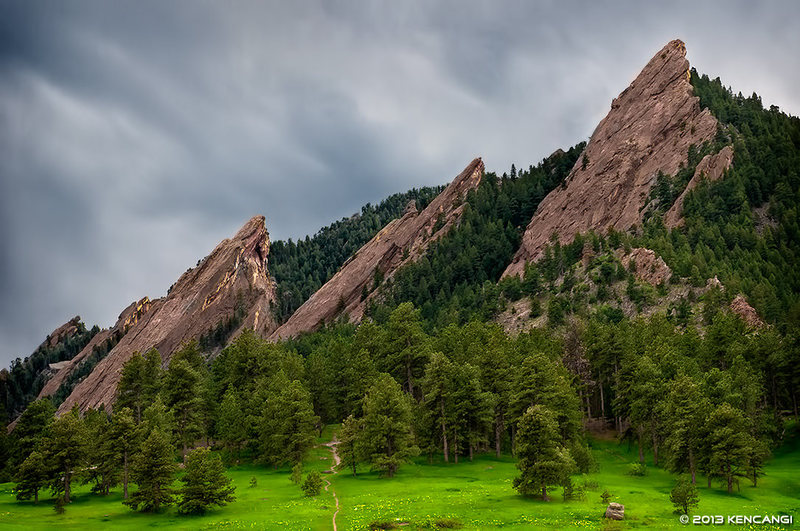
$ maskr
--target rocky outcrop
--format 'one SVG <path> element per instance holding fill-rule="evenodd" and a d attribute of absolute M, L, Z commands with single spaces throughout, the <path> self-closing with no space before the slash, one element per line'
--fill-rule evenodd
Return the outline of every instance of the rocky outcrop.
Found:
<path fill-rule="evenodd" d="M 72 336 L 78 331 L 78 327 L 80 323 L 80 316 L 75 316 L 67 322 L 58 327 L 49 334 L 44 342 L 40 346 L 39 348 L 50 347 L 48 348 L 53 348 L 63 341 Z"/>
<path fill-rule="evenodd" d="M 676 39 L 668 44 L 654 56 L 628 88 L 613 101 L 610 112 L 598 125 L 585 149 L 568 176 L 565 185 L 550 192 L 540 204 L 525 232 L 521 246 L 504 275 L 523 274 L 525 262 L 538 259 L 551 235 L 557 232 L 562 243 L 570 243 L 576 233 L 590 230 L 603 231 L 612 228 L 624 231 L 641 221 L 643 207 L 659 171 L 672 175 L 687 162 L 689 146 L 713 139 L 718 123 L 708 110 L 701 110 L 698 98 L 693 95 L 684 43 Z"/>
<path fill-rule="evenodd" d="M 116 323 L 112 328 L 99 331 L 79 353 L 70 360 L 50 365 L 50 369 L 57 371 L 45 384 L 39 394 L 38 398 L 53 395 L 74 371 L 88 359 L 94 351 L 105 343 L 110 344 L 112 340 L 119 341 L 140 318 L 150 310 L 151 302 L 148 297 L 132 303 L 120 314 Z"/>
<path fill-rule="evenodd" d="M 185 272 L 173 286 L 166 297 L 152 301 L 148 311 L 138 317 L 121 340 L 97 366 L 85 380 L 78 384 L 59 409 L 60 413 L 69 410 L 75 403 L 83 410 L 104 405 L 109 408 L 113 401 L 122 366 L 136 352 L 144 352 L 154 347 L 159 351 L 166 366 L 173 352 L 185 342 L 200 336 L 235 314 L 237 309 L 244 309 L 244 315 L 239 328 L 247 327 L 266 337 L 274 330 L 275 324 L 271 316 L 270 304 L 275 298 L 274 281 L 268 276 L 267 261 L 269 250 L 269 239 L 263 216 L 256 216 L 246 223 L 233 238 L 224 240 L 196 267 Z"/>
<path fill-rule="evenodd" d="M 754 328 L 761 328 L 766 326 L 765 322 L 759 317 L 757 312 L 747 301 L 744 296 L 740 294 L 733 299 L 730 304 L 731 311 L 742 318 L 749 327 Z"/>
<path fill-rule="evenodd" d="M 350 258 L 331 279 L 309 298 L 273 335 L 273 339 L 284 339 L 295 336 L 302 332 L 313 331 L 343 315 L 348 315 L 351 320 L 360 322 L 367 302 L 376 295 L 374 289 L 380 280 L 390 278 L 399 267 L 420 257 L 431 243 L 446 233 L 461 216 L 464 206 L 463 200 L 467 193 L 478 186 L 484 171 L 484 164 L 480 158 L 476 158 L 420 213 L 414 204 L 409 204 L 401 217 L 392 221 Z"/>
<path fill-rule="evenodd" d="M 613 520 L 624 520 L 624 505 L 620 504 L 621 503 L 611 502 L 607 507 L 605 514 L 605 518 Z"/>
<path fill-rule="evenodd" d="M 655 286 L 668 282 L 672 274 L 671 270 L 661 257 L 657 256 L 653 250 L 644 248 L 633 248 L 629 254 L 624 254 L 621 258 L 621 262 L 626 269 L 630 269 L 632 260 L 635 267 L 634 276 L 639 280 L 650 283 Z"/>
<path fill-rule="evenodd" d="M 699 162 L 691 179 L 684 190 L 664 216 L 664 223 L 666 227 L 672 228 L 683 224 L 682 211 L 684 199 L 688 192 L 694 189 L 703 178 L 712 181 L 719 180 L 730 167 L 733 161 L 733 148 L 730 146 L 726 146 L 717 153 L 712 155 L 707 155 Z"/>

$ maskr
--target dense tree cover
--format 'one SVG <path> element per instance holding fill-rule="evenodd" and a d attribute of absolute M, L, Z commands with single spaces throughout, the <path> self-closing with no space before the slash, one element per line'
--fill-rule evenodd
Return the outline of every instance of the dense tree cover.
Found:
<path fill-rule="evenodd" d="M 296 242 L 279 240 L 272 243 L 269 256 L 270 270 L 277 282 L 278 303 L 274 310 L 277 321 L 283 322 L 336 272 L 342 264 L 384 227 L 390 221 L 401 216 L 409 201 L 415 201 L 417 208 L 422 210 L 444 187 L 423 187 L 387 197 L 377 205 L 368 204 L 362 207 L 361 212 L 325 227 L 312 237 L 307 236 Z"/>
<path fill-rule="evenodd" d="M 180 479 L 184 485 L 180 490 L 181 500 L 178 505 L 180 514 L 201 514 L 207 511 L 212 506 L 222 506 L 234 501 L 235 487 L 231 486 L 231 479 L 225 476 L 223 464 L 219 456 L 211 453 L 207 448 L 197 448 L 190 453 L 186 462 L 185 473 Z"/>
<path fill-rule="evenodd" d="M 368 313 L 380 321 L 384 320 L 390 310 L 403 302 L 413 302 L 429 325 L 442 327 L 452 324 L 462 324 L 474 319 L 485 320 L 497 312 L 499 303 L 498 294 L 503 287 L 496 284 L 519 246 L 522 234 L 541 200 L 558 185 L 562 184 L 578 158 L 586 143 L 580 143 L 566 152 L 558 151 L 534 167 L 498 177 L 487 172 L 478 188 L 467 195 L 467 207 L 458 226 L 452 229 L 448 235 L 433 243 L 421 259 L 400 269 L 383 289 L 380 306 L 368 308 Z"/>
<path fill-rule="evenodd" d="M 800 227 L 798 220 L 798 199 L 800 192 L 800 119 L 783 113 L 775 105 L 765 109 L 759 96 L 744 97 L 724 87 L 718 78 L 713 80 L 693 70 L 691 81 L 702 106 L 709 108 L 723 125 L 718 132 L 714 145 L 733 144 L 734 164 L 723 179 L 712 183 L 704 182 L 687 195 L 684 204 L 685 228 L 667 231 L 657 215 L 645 224 L 642 234 L 634 240 L 637 244 L 656 250 L 672 268 L 676 275 L 703 280 L 717 276 L 731 293 L 746 293 L 749 301 L 767 321 L 794 328 L 800 327 L 800 273 L 796 265 L 800 256 Z M 690 151 L 690 165 L 697 162 L 707 147 Z"/>
<path fill-rule="evenodd" d="M 18 417 L 29 403 L 33 401 L 42 389 L 47 379 L 49 364 L 69 360 L 79 353 L 100 330 L 97 326 L 87 330 L 83 322 L 78 322 L 76 333 L 63 339 L 53 346 L 49 345 L 49 337 L 29 356 L 23 359 L 17 358 L 11 362 L 10 370 L 4 369 L 0 370 L 0 408 L 5 414 L 3 421 L 10 421 Z"/>

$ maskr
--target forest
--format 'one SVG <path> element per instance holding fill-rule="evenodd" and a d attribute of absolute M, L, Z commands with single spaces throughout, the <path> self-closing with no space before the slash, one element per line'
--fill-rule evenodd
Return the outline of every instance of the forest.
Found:
<path fill-rule="evenodd" d="M 2 510 L 40 505 L 40 493 L 49 492 L 56 515 L 82 514 L 76 500 L 112 500 L 133 514 L 155 513 L 164 517 L 224 514 L 240 503 L 279 499 L 322 528 L 330 521 L 333 501 L 351 527 L 388 529 L 406 523 L 420 528 L 526 526 L 532 510 L 549 515 L 542 526 L 556 529 L 575 520 L 600 525 L 608 501 L 621 500 L 642 524 L 664 529 L 679 524 L 673 515 L 734 509 L 745 500 L 778 515 L 797 490 L 784 475 L 796 470 L 800 373 L 800 278 L 796 267 L 800 237 L 797 207 L 800 190 L 800 121 L 774 107 L 764 108 L 758 95 L 745 97 L 692 70 L 692 84 L 701 101 L 722 123 L 713 142 L 690 148 L 688 164 L 674 176 L 660 175 L 644 223 L 628 232 L 585 233 L 564 244 L 554 235 L 542 259 L 527 266 L 523 277 L 500 278 L 540 200 L 564 181 L 586 144 L 555 153 L 529 169 L 488 175 L 468 197 L 462 220 L 418 261 L 403 267 L 382 286 L 360 325 L 343 318 L 318 331 L 273 344 L 248 331 L 231 338 L 237 317 L 172 353 L 138 353 L 124 365 L 113 409 L 53 415 L 62 396 L 34 400 L 44 382 L 46 365 L 74 357 L 99 329 L 82 327 L 74 338 L 15 362 L 3 377 L 5 419 L 17 419 L 13 431 L 0 430 L 0 477 L 9 494 Z M 422 209 L 441 189 L 426 188 L 392 196 L 301 241 L 273 242 L 269 265 L 279 287 L 278 321 L 283 321 L 413 198 Z M 483 496 L 472 483 L 492 485 L 491 495 L 506 501 L 507 513 L 468 517 L 402 490 L 412 480 L 447 486 L 440 496 Z M 702 156 L 733 144 L 734 165 L 719 182 L 703 182 L 686 196 L 683 227 L 666 229 L 662 215 L 685 185 Z M 655 250 L 673 272 L 666 282 L 651 286 L 618 258 L 639 247 Z M 524 302 L 539 325 L 511 334 L 499 322 Z M 730 309 L 730 301 L 741 292 L 767 324 L 753 327 Z M 406 502 L 385 506 L 369 496 L 372 491 Z M 472 479 L 456 484 L 461 470 Z"/>

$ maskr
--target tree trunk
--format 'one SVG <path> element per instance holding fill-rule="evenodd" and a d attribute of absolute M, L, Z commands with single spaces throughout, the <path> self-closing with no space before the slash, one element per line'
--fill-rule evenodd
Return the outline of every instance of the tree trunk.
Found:
<path fill-rule="evenodd" d="M 712 477 L 710 473 L 709 474 L 707 477 L 707 487 L 710 489 L 712 486 Z"/>
<path fill-rule="evenodd" d="M 128 481 L 129 477 L 128 472 L 128 453 L 126 450 L 123 454 L 123 466 L 124 470 L 123 479 L 123 498 L 128 500 Z"/>
<path fill-rule="evenodd" d="M 503 416 L 501 412 L 496 418 L 495 429 L 495 445 L 496 457 L 500 458 L 501 452 L 502 434 L 504 430 L 503 421 Z"/>
<path fill-rule="evenodd" d="M 473 445 L 471 442 L 469 445 L 469 457 L 470 461 L 473 461 L 474 454 L 473 453 Z"/>
<path fill-rule="evenodd" d="M 37 487 L 34 491 L 35 504 L 38 504 L 39 499 L 38 494 L 38 489 Z"/>
<path fill-rule="evenodd" d="M 658 466 L 658 441 L 655 432 L 652 434 L 653 454 L 653 462 L 654 466 Z"/>
<path fill-rule="evenodd" d="M 459 449 L 458 442 L 458 435 L 457 430 L 453 437 L 454 455 L 454 464 L 458 464 Z"/>
<path fill-rule="evenodd" d="M 606 417 L 606 412 L 604 396 L 604 384 L 602 379 L 601 378 L 599 384 L 600 396 L 601 406 L 602 418 L 605 419 Z"/>
<path fill-rule="evenodd" d="M 440 407 L 442 418 L 441 422 L 443 441 L 443 448 L 444 460 L 447 464 L 449 461 L 449 451 L 447 435 L 445 417 L 445 411 L 443 398 L 440 398 Z"/>
<path fill-rule="evenodd" d="M 70 475 L 69 471 L 65 471 L 64 478 L 64 499 L 65 503 L 70 503 Z"/>
<path fill-rule="evenodd" d="M 731 494 L 732 492 L 733 477 L 730 470 L 730 465 L 726 465 L 727 486 L 727 490 L 728 494 Z"/>
<path fill-rule="evenodd" d="M 690 468 L 692 484 L 696 484 L 696 474 L 693 451 L 690 448 L 689 453 L 689 468 Z"/>
<path fill-rule="evenodd" d="M 182 458 L 184 465 L 186 464 L 187 446 L 185 439 L 182 444 Z"/>
<path fill-rule="evenodd" d="M 637 430 L 638 434 L 638 451 L 639 463 L 644 463 L 643 444 L 643 437 L 640 430 Z"/>
<path fill-rule="evenodd" d="M 414 395 L 412 379 L 412 371 L 410 363 L 406 365 L 407 379 L 407 383 L 409 391 L 409 393 L 413 399 Z"/>
<path fill-rule="evenodd" d="M 547 495 L 547 486 L 545 485 L 543 485 L 542 490 L 542 497 L 543 501 L 549 501 L 549 499 Z"/>

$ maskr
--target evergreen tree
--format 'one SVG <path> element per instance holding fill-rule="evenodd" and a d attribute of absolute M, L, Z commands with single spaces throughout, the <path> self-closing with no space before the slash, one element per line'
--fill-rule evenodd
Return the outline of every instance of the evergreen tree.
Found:
<path fill-rule="evenodd" d="M 17 483 L 14 490 L 15 490 L 17 500 L 27 500 L 33 497 L 34 502 L 38 504 L 39 498 L 39 490 L 47 485 L 52 475 L 48 465 L 41 452 L 34 450 L 21 465 L 17 471 L 15 479 Z"/>
<path fill-rule="evenodd" d="M 387 370 L 400 381 L 404 382 L 404 386 L 411 396 L 415 396 L 414 385 L 417 378 L 421 377 L 426 363 L 429 357 L 429 352 L 426 345 L 427 339 L 422 327 L 420 311 L 414 309 L 413 303 L 402 303 L 390 315 L 387 330 L 388 343 L 385 352 L 385 361 Z"/>
<path fill-rule="evenodd" d="M 688 515 L 690 511 L 698 506 L 699 502 L 699 493 L 694 483 L 688 478 L 682 477 L 677 480 L 670 494 L 670 500 L 675 507 L 677 512 Z"/>
<path fill-rule="evenodd" d="M 188 456 L 185 471 L 180 481 L 185 485 L 180 489 L 181 500 L 178 505 L 178 511 L 182 514 L 203 514 L 211 505 L 223 506 L 235 499 L 233 495 L 235 488 L 231 485 L 232 480 L 225 475 L 225 471 L 219 456 L 214 455 L 206 448 L 199 448 L 192 451 Z"/>
<path fill-rule="evenodd" d="M 340 466 L 351 469 L 354 477 L 357 473 L 357 465 L 362 459 L 361 439 L 362 435 L 362 423 L 351 414 L 344 421 L 338 434 L 338 439 L 337 452 L 340 458 Z"/>
<path fill-rule="evenodd" d="M 312 497 L 319 495 L 322 490 L 323 486 L 323 481 L 321 476 L 318 471 L 314 470 L 315 471 L 310 472 L 303 483 L 301 487 L 306 496 Z"/>
<path fill-rule="evenodd" d="M 131 464 L 131 478 L 137 485 L 137 490 L 123 503 L 135 510 L 140 510 L 144 512 L 157 512 L 161 507 L 171 505 L 174 499 L 174 491 L 171 487 L 175 473 L 178 468 L 174 460 L 172 445 L 170 444 L 168 436 L 156 428 L 150 434 L 141 445 L 139 451 L 134 457 Z"/>
<path fill-rule="evenodd" d="M 417 453 L 418 449 L 412 444 L 411 425 L 411 407 L 408 398 L 394 379 L 389 374 L 381 374 L 368 391 L 364 399 L 363 437 L 365 452 L 374 469 L 380 471 L 382 476 L 392 477 L 400 465 L 409 457 Z"/>
<path fill-rule="evenodd" d="M 57 495 L 62 497 L 65 504 L 71 503 L 71 485 L 75 474 L 85 463 L 88 441 L 86 428 L 79 415 L 76 407 L 72 411 L 56 419 L 50 427 L 48 436 L 42 440 L 44 458 L 55 474 L 51 478 L 51 489 Z"/>
<path fill-rule="evenodd" d="M 37 446 L 54 418 L 55 409 L 49 397 L 31 402 L 20 417 L 15 428 L 12 433 L 12 439 L 15 449 L 11 452 L 14 457 L 13 461 L 10 465 L 12 469 L 22 463 Z"/>
<path fill-rule="evenodd" d="M 202 417 L 203 403 L 202 396 L 203 392 L 201 375 L 186 359 L 178 358 L 171 361 L 164 378 L 164 392 L 165 403 L 172 413 L 175 420 L 175 429 L 178 441 L 182 446 L 182 457 L 184 462 L 186 461 L 187 447 L 202 435 Z"/>
<path fill-rule="evenodd" d="M 231 387 L 225 393 L 219 408 L 216 429 L 217 436 L 223 441 L 228 449 L 236 454 L 237 460 L 242 448 L 247 439 L 248 434 L 244 411 L 237 394 Z"/>
<path fill-rule="evenodd" d="M 137 424 L 142 421 L 142 413 L 155 398 L 160 388 L 160 383 L 162 375 L 160 355 L 156 349 L 152 349 L 143 356 L 137 351 L 123 366 L 117 389 L 116 402 L 117 407 L 129 407 L 134 412 Z"/>
<path fill-rule="evenodd" d="M 517 467 L 522 474 L 514 479 L 513 487 L 524 495 L 541 494 L 543 500 L 548 501 L 547 486 L 563 485 L 565 478 L 575 471 L 575 464 L 569 452 L 561 442 L 556 415 L 547 408 L 541 405 L 530 406 L 520 420 L 514 444 L 515 454 L 518 458 Z"/>
<path fill-rule="evenodd" d="M 703 439 L 703 428 L 708 407 L 708 401 L 692 378 L 682 374 L 677 377 L 670 385 L 665 406 L 666 414 L 667 436 L 665 444 L 669 450 L 668 457 L 668 468 L 672 471 L 678 473 L 688 472 L 691 476 L 692 483 L 696 483 L 696 476 L 699 461 L 702 457 Z"/>
<path fill-rule="evenodd" d="M 709 463 L 710 469 L 719 477 L 725 481 L 728 493 L 732 492 L 734 482 L 738 482 L 737 478 L 745 476 L 751 453 L 756 442 L 749 433 L 747 421 L 741 411 L 728 404 L 722 404 L 713 411 L 708 419 L 708 444 L 710 452 Z"/>
<path fill-rule="evenodd" d="M 280 380 L 272 383 L 269 396 L 263 410 L 261 421 L 261 442 L 264 459 L 276 466 L 283 463 L 297 464 L 302 462 L 309 449 L 313 446 L 318 418 L 314 415 L 310 395 L 297 380 L 281 385 Z"/>
<path fill-rule="evenodd" d="M 139 446 L 140 442 L 140 434 L 137 430 L 132 411 L 126 407 L 116 411 L 112 417 L 107 440 L 102 443 L 107 446 L 109 458 L 116 461 L 117 466 L 121 468 L 121 478 L 123 486 L 123 499 L 128 499 L 128 486 L 130 475 L 130 466 L 131 460 L 135 451 Z"/>

